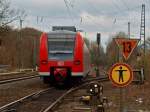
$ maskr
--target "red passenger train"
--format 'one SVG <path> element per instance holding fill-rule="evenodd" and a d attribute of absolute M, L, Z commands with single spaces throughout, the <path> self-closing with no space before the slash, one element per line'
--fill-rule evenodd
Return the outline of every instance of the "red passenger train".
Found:
<path fill-rule="evenodd" d="M 60 83 L 67 84 L 74 80 L 74 79 L 78 79 L 79 80 L 84 77 L 89 73 L 90 67 L 90 60 L 89 51 L 86 45 L 85 44 L 83 37 L 81 36 L 79 32 L 75 32 L 64 30 L 58 30 L 47 33 L 43 33 L 41 36 L 40 41 L 40 47 L 39 70 L 39 74 L 45 83 L 49 83 L 53 84 Z"/>

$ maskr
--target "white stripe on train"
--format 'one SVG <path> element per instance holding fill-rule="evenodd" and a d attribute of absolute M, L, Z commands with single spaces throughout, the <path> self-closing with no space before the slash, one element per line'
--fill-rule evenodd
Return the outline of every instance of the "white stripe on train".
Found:
<path fill-rule="evenodd" d="M 83 76 L 83 72 L 72 72 L 72 76 Z M 48 72 L 39 72 L 39 75 L 42 76 L 49 76 L 51 74 Z"/>

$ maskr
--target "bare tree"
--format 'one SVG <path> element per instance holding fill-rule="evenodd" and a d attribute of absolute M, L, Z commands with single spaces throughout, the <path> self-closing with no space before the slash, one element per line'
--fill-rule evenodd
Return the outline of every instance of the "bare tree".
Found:
<path fill-rule="evenodd" d="M 111 36 L 107 44 L 106 52 L 107 60 L 107 65 L 110 66 L 118 61 L 118 50 L 119 50 L 117 45 L 113 39 L 114 38 L 123 38 L 121 37 L 126 38 L 127 38 L 127 35 L 123 32 L 119 32 L 115 34 L 116 35 Z"/>
<path fill-rule="evenodd" d="M 98 50 L 98 46 L 96 42 L 92 42 L 91 45 L 90 50 L 91 60 L 92 64 L 99 66 L 104 66 L 105 64 L 104 59 L 105 61 L 105 55 L 103 47 L 100 45 L 100 47 Z M 100 56 L 99 53 L 98 52 L 100 52 Z M 101 51 L 98 51 L 99 50 Z"/>
<path fill-rule="evenodd" d="M 16 20 L 19 20 L 21 18 L 25 18 L 26 14 L 25 15 L 25 11 L 17 9 L 18 10 L 14 9 L 11 9 L 10 4 L 11 3 L 6 0 L 0 0 L 0 27 L 3 27 L 11 23 Z"/>

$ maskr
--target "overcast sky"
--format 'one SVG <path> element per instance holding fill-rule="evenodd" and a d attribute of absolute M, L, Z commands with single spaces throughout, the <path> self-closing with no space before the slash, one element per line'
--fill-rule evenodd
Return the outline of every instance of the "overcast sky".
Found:
<path fill-rule="evenodd" d="M 27 26 L 37 28 L 41 30 L 46 32 L 51 30 L 51 27 L 57 25 L 75 25 L 79 30 L 83 30 L 85 32 L 84 35 L 91 40 L 95 40 L 96 38 L 96 34 L 97 32 L 101 32 L 102 38 L 102 44 L 104 45 L 108 42 L 109 37 L 117 32 L 122 31 L 127 33 L 128 29 L 127 31 L 128 26 L 127 25 L 130 20 L 131 24 L 131 36 L 139 38 L 140 30 L 141 8 L 143 2 L 146 6 L 146 36 L 150 36 L 150 0 L 66 0 L 68 8 L 66 6 L 64 0 L 10 0 L 11 2 L 11 7 L 18 9 L 25 10 L 27 16 L 24 20 L 23 25 L 25 27 Z M 19 22 L 17 21 L 14 23 L 16 27 L 19 27 Z"/>

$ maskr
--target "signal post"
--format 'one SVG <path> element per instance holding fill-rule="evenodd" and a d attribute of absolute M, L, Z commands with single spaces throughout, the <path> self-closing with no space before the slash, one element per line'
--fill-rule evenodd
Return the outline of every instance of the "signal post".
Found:
<path fill-rule="evenodd" d="M 100 44 L 101 44 L 101 34 L 100 33 L 97 33 L 97 45 L 98 45 L 97 51 L 98 50 L 98 58 L 100 57 Z M 99 64 L 97 65 L 97 67 L 96 67 L 96 77 L 98 77 L 99 76 Z M 98 59 L 99 60 L 99 59 Z"/>

